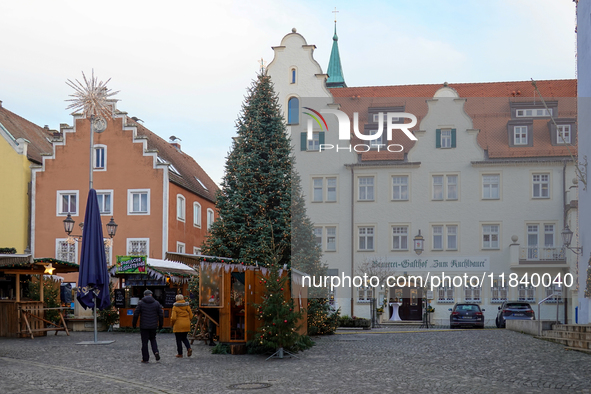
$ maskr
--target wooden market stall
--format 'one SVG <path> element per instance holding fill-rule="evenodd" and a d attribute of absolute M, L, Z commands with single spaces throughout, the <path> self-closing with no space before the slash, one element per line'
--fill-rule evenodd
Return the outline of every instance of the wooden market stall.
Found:
<path fill-rule="evenodd" d="M 118 256 L 118 263 L 109 269 L 111 276 L 118 278 L 119 288 L 114 290 L 115 296 L 115 305 L 119 310 L 120 327 L 132 327 L 133 314 L 138 303 L 141 299 L 145 290 L 151 290 L 155 299 L 164 307 L 164 322 L 163 327 L 170 328 L 172 308 L 178 294 L 188 295 L 188 283 L 191 277 L 196 276 L 197 272 L 192 268 L 182 263 L 149 258 L 142 256 Z"/>
<path fill-rule="evenodd" d="M 199 270 L 199 311 L 215 322 L 219 341 L 225 343 L 247 343 L 262 323 L 257 318 L 255 304 L 261 303 L 265 288 L 263 280 L 268 274 L 268 269 L 254 264 L 226 258 L 167 252 L 166 259 L 174 261 L 182 262 Z M 285 289 L 285 297 L 293 296 L 296 311 L 303 311 L 303 316 L 299 324 L 300 328 L 298 332 L 303 335 L 307 333 L 307 315 L 305 309 L 307 305 L 307 289 L 302 286 L 301 271 L 284 269 L 282 275 L 291 274 L 291 289 Z"/>
<path fill-rule="evenodd" d="M 45 308 L 43 303 L 44 293 L 41 281 L 42 276 L 46 274 L 53 274 L 75 272 L 79 270 L 78 264 L 47 258 L 33 259 L 31 255 L 0 254 L 0 337 L 32 337 L 42 335 L 46 335 L 47 331 L 65 331 L 69 335 L 62 313 L 62 308 Z M 34 276 L 39 276 L 39 300 L 33 300 L 26 296 L 26 291 Z M 59 309 L 60 323 L 56 324 L 45 319 L 45 311 Z"/>

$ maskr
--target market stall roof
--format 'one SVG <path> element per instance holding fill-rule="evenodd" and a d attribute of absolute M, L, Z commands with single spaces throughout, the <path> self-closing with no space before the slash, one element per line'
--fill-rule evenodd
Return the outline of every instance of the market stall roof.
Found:
<path fill-rule="evenodd" d="M 165 276 L 170 276 L 173 280 L 183 278 L 188 278 L 192 276 L 197 276 L 198 272 L 193 268 L 185 264 L 178 262 L 161 260 L 159 259 L 147 258 L 146 267 L 146 273 L 152 277 L 161 278 Z M 109 270 L 110 274 L 114 276 L 117 274 L 117 266 L 113 265 Z"/>
<path fill-rule="evenodd" d="M 8 273 L 17 271 L 22 274 L 29 274 L 33 275 L 46 273 L 46 268 L 52 268 L 53 274 L 60 273 L 78 272 L 80 268 L 78 264 L 51 258 L 45 258 L 33 259 L 31 255 L 20 255 L 12 254 L 10 255 L 0 255 L 0 270 Z"/>
<path fill-rule="evenodd" d="M 193 268 L 187 265 L 180 262 L 160 260 L 158 259 L 148 258 L 147 263 L 148 267 L 163 274 L 174 275 L 190 275 L 194 276 L 198 275 L 197 271 Z"/>
<path fill-rule="evenodd" d="M 0 254 L 0 267 L 13 265 L 15 264 L 30 263 L 34 262 L 31 254 Z"/>
<path fill-rule="evenodd" d="M 223 261 L 228 263 L 232 263 L 234 259 L 220 257 L 201 255 L 190 254 L 171 252 L 166 252 L 166 258 L 167 260 L 179 262 L 193 266 L 197 265 L 197 266 L 201 264 L 201 262 L 206 261 L 210 259 L 215 259 L 221 262 Z"/>

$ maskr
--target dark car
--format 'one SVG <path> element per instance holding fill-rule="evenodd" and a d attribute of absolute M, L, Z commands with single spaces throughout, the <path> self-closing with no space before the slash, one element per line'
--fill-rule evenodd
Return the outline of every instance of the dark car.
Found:
<path fill-rule="evenodd" d="M 535 314 L 529 303 L 521 301 L 505 301 L 502 305 L 498 307 L 498 311 L 497 316 L 495 321 L 498 328 L 504 328 L 506 325 L 506 320 L 535 320 Z"/>
<path fill-rule="evenodd" d="M 450 309 L 451 313 L 450 318 L 450 328 L 455 328 L 464 326 L 468 326 L 480 328 L 484 328 L 484 317 L 483 313 L 485 310 L 480 308 L 478 304 L 463 303 L 465 304 L 458 304 L 454 305 L 453 309 Z"/>

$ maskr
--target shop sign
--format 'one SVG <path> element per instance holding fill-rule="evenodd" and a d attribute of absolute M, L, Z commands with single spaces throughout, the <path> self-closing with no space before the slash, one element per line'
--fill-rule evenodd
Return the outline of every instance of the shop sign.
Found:
<path fill-rule="evenodd" d="M 116 273 L 146 273 L 146 264 L 147 256 L 117 256 Z"/>

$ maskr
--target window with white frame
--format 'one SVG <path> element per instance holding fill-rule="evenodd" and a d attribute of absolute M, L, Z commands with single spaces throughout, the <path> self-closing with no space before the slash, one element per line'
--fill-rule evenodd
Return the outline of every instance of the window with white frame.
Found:
<path fill-rule="evenodd" d="M 105 145 L 95 145 L 94 148 L 94 152 L 93 169 L 96 170 L 106 170 L 106 156 L 107 150 Z"/>
<path fill-rule="evenodd" d="M 337 178 L 335 177 L 327 177 L 326 180 L 327 187 L 326 194 L 326 201 L 329 202 L 336 202 L 337 200 Z"/>
<path fill-rule="evenodd" d="M 127 255 L 149 256 L 149 238 L 127 238 Z"/>
<path fill-rule="evenodd" d="M 184 196 L 181 195 L 177 195 L 177 220 L 181 221 L 185 221 L 185 200 Z"/>
<path fill-rule="evenodd" d="M 549 198 L 549 190 L 550 186 L 549 184 L 550 178 L 550 174 L 532 174 L 532 184 L 533 198 Z"/>
<path fill-rule="evenodd" d="M 392 226 L 392 250 L 408 250 L 408 226 Z"/>
<path fill-rule="evenodd" d="M 97 200 L 99 208 L 100 215 L 112 215 L 112 202 L 113 190 L 107 191 L 97 191 Z"/>
<path fill-rule="evenodd" d="M 313 196 L 312 201 L 315 202 L 322 202 L 323 200 L 323 178 L 313 178 Z"/>
<path fill-rule="evenodd" d="M 550 298 L 545 302 L 549 303 L 562 303 L 563 299 L 562 295 L 563 293 L 563 289 L 561 285 L 555 284 L 551 284 L 551 286 L 547 287 L 545 287 L 545 297 L 548 297 L 554 294 L 554 296 Z"/>
<path fill-rule="evenodd" d="M 207 230 L 209 231 L 214 222 L 214 211 L 210 208 L 208 208 L 207 211 Z"/>
<path fill-rule="evenodd" d="M 503 302 L 507 300 L 507 290 L 506 286 L 502 286 L 502 281 L 498 279 L 493 279 L 493 281 L 491 289 L 491 302 L 495 303 L 499 303 Z"/>
<path fill-rule="evenodd" d="M 450 285 L 451 286 L 442 286 L 438 288 L 438 303 L 454 303 L 454 287 Z"/>
<path fill-rule="evenodd" d="M 527 286 L 523 284 L 519 284 L 518 291 L 518 300 L 520 301 L 535 302 L 535 288 L 531 285 Z"/>
<path fill-rule="evenodd" d="M 443 250 L 443 226 L 439 225 L 435 225 L 437 226 L 432 226 L 432 249 L 435 250 Z"/>
<path fill-rule="evenodd" d="M 571 142 L 571 126 L 569 125 L 558 125 L 557 128 L 557 143 L 560 144 L 570 144 Z"/>
<path fill-rule="evenodd" d="M 367 177 L 359 177 L 358 180 L 359 189 L 358 198 L 361 201 L 374 201 L 374 176 L 369 176 Z"/>
<path fill-rule="evenodd" d="M 379 137 L 376 138 L 369 141 L 370 148 L 377 148 L 383 146 L 384 146 L 384 133 L 383 130 Z M 378 130 L 369 130 L 369 135 L 376 135 L 378 132 Z"/>
<path fill-rule="evenodd" d="M 408 185 L 409 176 L 392 176 L 393 191 L 392 198 L 394 200 L 409 200 Z"/>
<path fill-rule="evenodd" d="M 312 202 L 337 202 L 337 177 L 313 177 L 312 180 Z"/>
<path fill-rule="evenodd" d="M 193 212 L 194 226 L 199 227 L 201 227 L 201 206 L 198 202 L 194 202 L 193 207 Z"/>
<path fill-rule="evenodd" d="M 193 254 L 196 255 L 201 255 L 202 251 L 201 253 L 201 248 L 197 247 L 193 247 Z"/>
<path fill-rule="evenodd" d="M 499 249 L 499 225 L 493 224 L 482 225 L 482 237 L 483 241 L 482 248 L 485 249 Z"/>
<path fill-rule="evenodd" d="M 458 180 L 458 175 L 432 175 L 432 198 L 434 201 L 453 200 L 457 200 L 459 195 Z"/>
<path fill-rule="evenodd" d="M 465 298 L 465 302 L 480 303 L 481 301 L 481 289 L 480 287 L 476 287 L 468 286 L 469 287 L 464 287 Z"/>
<path fill-rule="evenodd" d="M 323 228 L 321 227 L 314 227 L 314 229 L 313 230 L 316 242 L 321 249 L 322 249 L 322 242 L 323 234 L 322 236 L 323 230 Z"/>
<path fill-rule="evenodd" d="M 78 207 L 79 209 L 78 200 L 78 196 L 79 192 L 76 190 L 71 190 L 67 191 L 57 191 L 57 216 L 66 216 L 68 213 L 74 216 L 78 215 Z"/>
<path fill-rule="evenodd" d="M 552 108 L 548 108 L 550 109 L 522 109 L 516 110 L 516 117 L 547 117 L 552 115 Z"/>
<path fill-rule="evenodd" d="M 527 145 L 528 143 L 527 133 L 528 127 L 526 126 L 514 126 L 514 145 Z"/>
<path fill-rule="evenodd" d="M 327 226 L 326 229 L 326 251 L 336 251 L 337 248 L 336 243 L 336 227 L 332 226 Z"/>
<path fill-rule="evenodd" d="M 128 192 L 128 214 L 150 214 L 150 191 L 142 189 L 129 189 Z"/>
<path fill-rule="evenodd" d="M 482 177 L 482 199 L 500 199 L 500 174 L 483 174 Z"/>
<path fill-rule="evenodd" d="M 358 287 L 358 303 L 370 303 L 374 296 L 374 291 L 373 287 L 369 286 L 365 287 Z"/>
<path fill-rule="evenodd" d="M 77 263 L 78 251 L 78 244 L 75 242 L 70 243 L 65 239 L 56 239 L 56 260 L 66 261 L 72 263 Z"/>
<path fill-rule="evenodd" d="M 448 175 L 446 176 L 447 186 L 447 200 L 457 200 L 458 198 L 458 176 L 456 175 Z"/>
<path fill-rule="evenodd" d="M 452 146 L 452 133 L 451 129 L 442 129 L 441 132 L 441 138 L 440 142 L 441 148 L 451 148 Z"/>
<path fill-rule="evenodd" d="M 312 136 L 312 140 L 307 140 L 307 150 L 310 151 L 319 151 L 320 149 L 320 133 L 318 132 L 313 132 Z"/>
<path fill-rule="evenodd" d="M 445 230 L 446 228 L 447 244 L 446 249 L 449 250 L 457 250 L 458 248 L 458 226 L 456 225 L 446 225 Z"/>
<path fill-rule="evenodd" d="M 358 238 L 359 242 L 358 245 L 358 249 L 363 251 L 368 250 L 374 250 L 374 227 L 359 227 L 358 230 L 359 237 Z"/>
<path fill-rule="evenodd" d="M 443 200 L 443 199 L 444 191 L 443 193 L 444 186 L 443 182 L 444 176 L 440 175 L 437 175 L 432 177 L 433 185 L 433 200 Z"/>
<path fill-rule="evenodd" d="M 177 240 L 177 253 L 185 253 L 185 243 L 179 242 Z"/>

